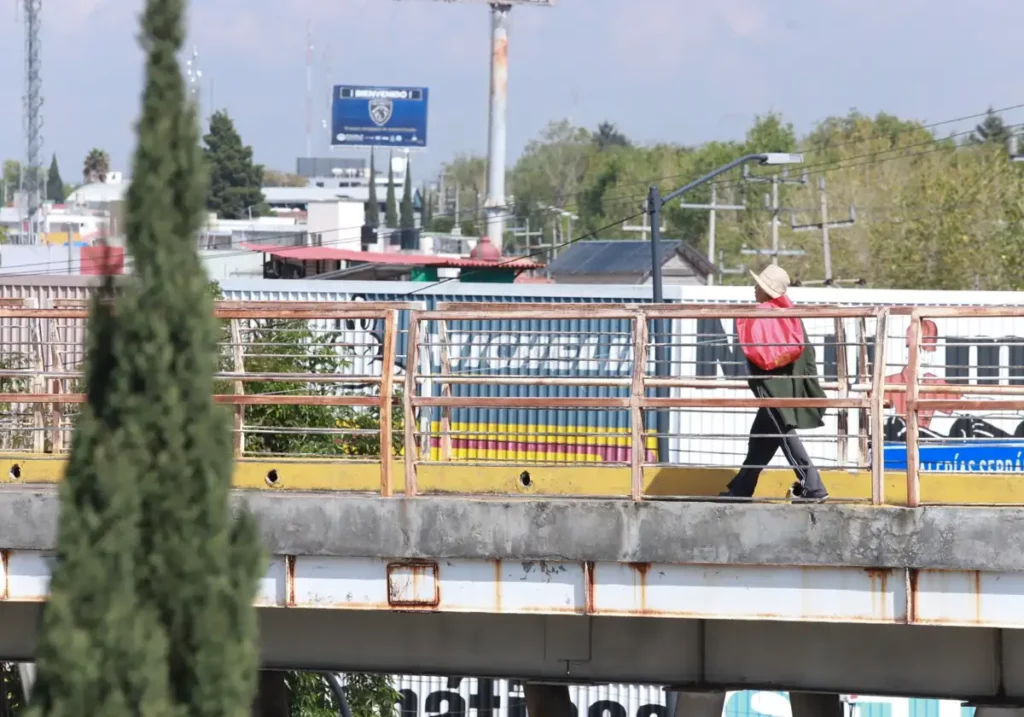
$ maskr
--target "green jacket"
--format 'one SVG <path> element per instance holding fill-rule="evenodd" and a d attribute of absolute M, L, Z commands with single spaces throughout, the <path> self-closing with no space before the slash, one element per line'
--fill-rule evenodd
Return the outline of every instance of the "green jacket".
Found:
<path fill-rule="evenodd" d="M 755 395 L 759 395 L 759 387 L 770 396 L 774 398 L 826 398 L 817 376 L 816 354 L 811 343 L 805 343 L 804 351 L 794 363 L 769 371 L 760 368 L 748 360 L 749 384 Z M 824 425 L 823 418 L 826 408 L 792 408 L 788 407 L 777 409 L 784 419 L 786 429 L 814 429 Z"/>

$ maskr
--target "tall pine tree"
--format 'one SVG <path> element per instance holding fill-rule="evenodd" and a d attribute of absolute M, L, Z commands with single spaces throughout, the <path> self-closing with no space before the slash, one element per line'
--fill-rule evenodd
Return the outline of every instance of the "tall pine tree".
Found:
<path fill-rule="evenodd" d="M 252 146 L 244 145 L 230 117 L 222 110 L 211 115 L 209 130 L 204 137 L 206 159 L 209 163 L 210 173 L 209 193 L 206 202 L 207 208 L 223 219 L 240 219 L 265 215 L 269 210 L 262 192 L 263 176 L 263 166 L 254 163 Z"/>
<path fill-rule="evenodd" d="M 407 159 L 406 163 L 405 178 L 403 192 L 400 208 L 400 225 L 402 229 L 412 229 L 416 227 L 412 193 L 411 170 L 411 164 Z"/>
<path fill-rule="evenodd" d="M 388 179 L 386 199 L 385 216 L 385 227 L 392 229 L 399 227 L 399 220 L 397 208 L 393 166 L 393 157 L 389 157 Z"/>
<path fill-rule="evenodd" d="M 366 204 L 364 224 L 369 227 L 375 229 L 379 226 L 379 204 L 376 191 L 376 180 L 375 159 L 373 150 L 371 147 L 370 162 L 369 187 L 368 200 Z"/>
<path fill-rule="evenodd" d="M 134 279 L 115 298 L 110 280 L 92 306 L 86 374 L 86 402 L 76 426 L 66 477 L 60 488 L 61 512 L 56 565 L 39 637 L 38 674 L 31 712 L 37 717 L 102 714 L 106 717 L 242 717 L 251 707 L 258 661 L 256 613 L 252 605 L 264 561 L 253 519 L 231 519 L 229 501 L 233 457 L 229 416 L 212 402 L 217 333 L 206 276 L 196 252 L 195 237 L 201 225 L 207 190 L 195 116 L 187 98 L 177 59 L 184 37 L 184 0 L 147 0 L 142 16 L 141 44 L 146 54 L 145 91 L 126 211 L 127 244 L 134 261 Z"/>
<path fill-rule="evenodd" d="M 48 172 L 46 188 L 46 196 L 48 200 L 61 205 L 65 200 L 65 189 L 63 181 L 61 177 L 55 154 L 54 153 Z"/>

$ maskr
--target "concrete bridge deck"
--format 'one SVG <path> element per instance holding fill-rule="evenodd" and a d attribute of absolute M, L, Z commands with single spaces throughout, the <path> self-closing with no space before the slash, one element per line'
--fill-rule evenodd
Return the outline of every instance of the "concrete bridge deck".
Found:
<path fill-rule="evenodd" d="M 740 687 L 1024 700 L 1024 632 L 1020 606 L 1024 600 L 1024 512 L 1005 508 L 895 508 L 840 505 L 800 506 L 606 500 L 414 498 L 238 491 L 234 500 L 257 515 L 272 560 L 259 592 L 265 660 L 270 665 L 419 673 L 470 674 L 564 681 L 643 681 L 693 688 Z M 32 653 L 34 615 L 45 596 L 58 513 L 55 490 L 8 487 L 0 491 L 0 523 L 4 600 L 0 602 L 0 656 L 26 658 Z"/>

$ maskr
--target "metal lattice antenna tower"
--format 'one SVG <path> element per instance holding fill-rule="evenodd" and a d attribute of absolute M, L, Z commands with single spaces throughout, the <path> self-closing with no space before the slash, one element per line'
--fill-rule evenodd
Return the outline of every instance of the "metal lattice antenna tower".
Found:
<path fill-rule="evenodd" d="M 26 163 L 23 173 L 29 223 L 30 243 L 39 244 L 39 211 L 42 201 L 42 171 L 43 121 L 42 108 L 43 104 L 41 66 L 41 42 L 42 0 L 24 0 L 25 46 L 25 93 L 23 98 L 24 120 L 26 135 Z"/>
<path fill-rule="evenodd" d="M 198 103 L 199 99 L 199 92 L 202 72 L 199 68 L 198 55 L 198 49 L 194 47 L 191 57 L 186 63 L 186 75 L 189 91 L 194 101 Z"/>

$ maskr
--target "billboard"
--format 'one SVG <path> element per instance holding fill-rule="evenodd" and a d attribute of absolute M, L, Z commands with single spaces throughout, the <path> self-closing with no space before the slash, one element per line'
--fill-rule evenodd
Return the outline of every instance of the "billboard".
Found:
<path fill-rule="evenodd" d="M 332 146 L 353 147 L 425 148 L 427 143 L 428 89 L 421 87 L 394 87 L 341 85 L 334 87 L 332 103 Z"/>

